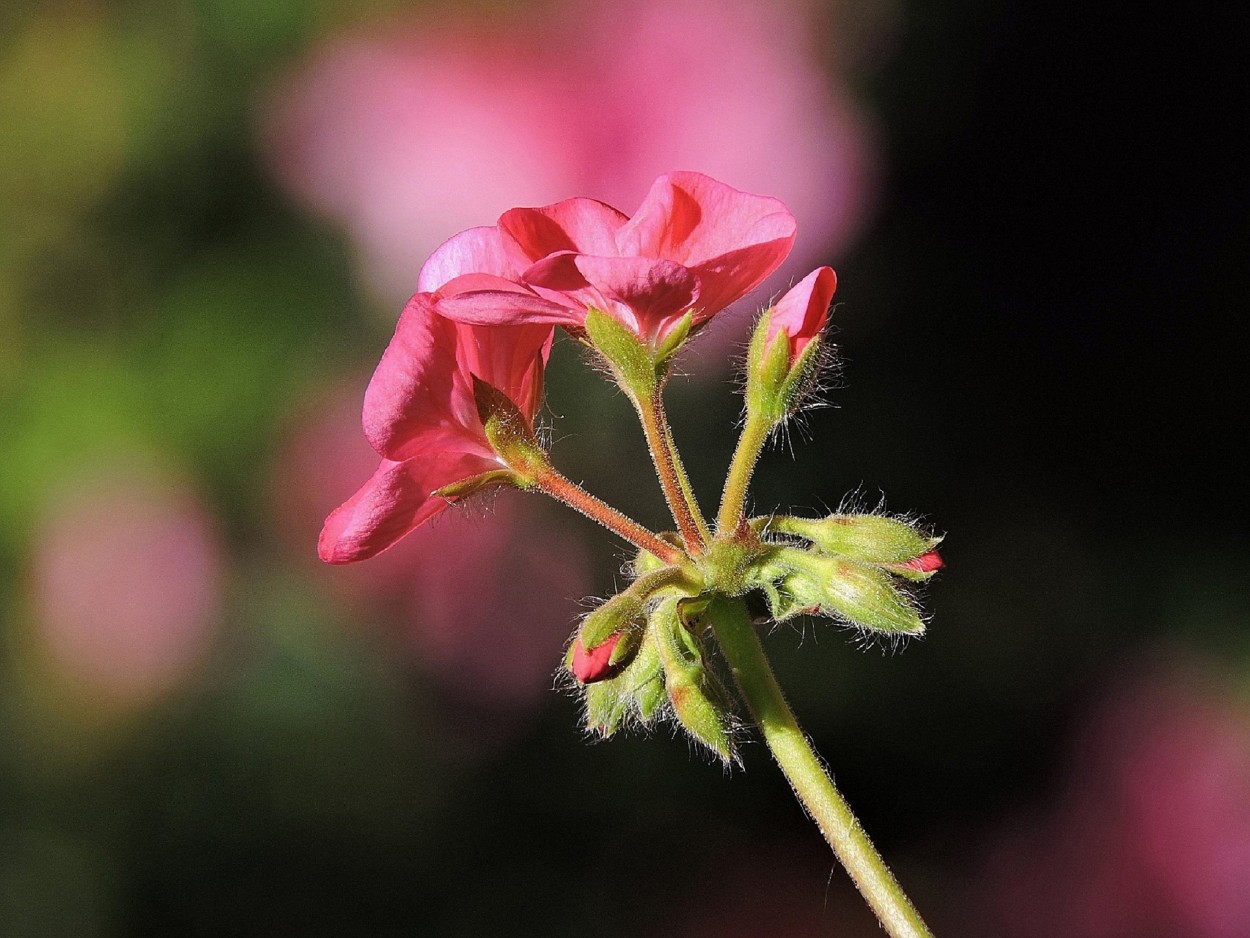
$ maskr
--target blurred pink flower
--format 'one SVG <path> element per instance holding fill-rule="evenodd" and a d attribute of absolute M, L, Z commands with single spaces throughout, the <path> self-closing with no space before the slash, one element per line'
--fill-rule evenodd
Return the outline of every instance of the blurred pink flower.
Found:
<path fill-rule="evenodd" d="M 1006 839 L 992 853 L 986 877 L 999 933 L 1006 938 L 1063 935 L 1072 938 L 1136 938 L 1143 935 L 1183 938 L 1236 938 L 1250 934 L 1250 707 L 1219 685 L 1219 675 L 1195 665 L 1142 675 L 1124 685 L 1103 704 L 1084 733 L 1072 763 L 1064 798 L 1052 811 Z"/>
<path fill-rule="evenodd" d="M 40 640 L 54 666 L 86 696 L 140 702 L 168 689 L 192 669 L 212 641 L 220 599 L 223 559 L 211 522 L 190 493 L 133 470 L 122 476 L 98 479 L 56 504 L 36 536 L 30 585 L 32 609 Z"/>
<path fill-rule="evenodd" d="M 468 229 L 445 243 L 426 264 L 419 279 L 422 291 L 411 298 L 366 391 L 363 412 L 364 434 L 382 459 L 369 481 L 327 518 L 318 543 L 320 558 L 333 564 L 364 560 L 389 547 L 446 508 L 452 499 L 436 494 L 439 489 L 501 470 L 503 465 L 487 438 L 475 404 L 474 379 L 480 379 L 505 394 L 531 424 L 542 400 L 543 370 L 552 343 L 553 327 L 542 325 L 474 326 L 451 322 L 436 313 L 436 298 L 457 282 L 495 281 L 518 276 L 505 234 L 493 228 Z"/>
<path fill-rule="evenodd" d="M 261 115 L 264 145 L 277 178 L 296 198 L 347 228 L 360 252 L 367 279 L 382 298 L 398 302 L 413 292 L 418 262 L 448 235 L 519 204 L 542 205 L 576 191 L 613 204 L 637 204 L 647 181 L 676 166 L 703 172 L 748 191 L 770 193 L 792 206 L 803 234 L 804 251 L 776 278 L 792 277 L 812 260 L 845 247 L 864 219 L 871 188 L 871 147 L 865 122 L 822 66 L 810 39 L 822 9 L 798 0 L 558 0 L 537 10 L 484 20 L 480 11 L 459 20 L 446 8 L 430 16 L 380 35 L 333 40 L 276 87 Z"/>
<path fill-rule="evenodd" d="M 581 335 L 589 307 L 609 313 L 646 341 L 658 344 L 687 311 L 693 309 L 696 329 L 758 285 L 787 257 L 795 239 L 794 217 L 777 199 L 744 193 L 702 174 L 678 171 L 659 176 L 633 218 L 599 201 L 577 197 L 539 208 L 515 208 L 501 215 L 497 229 L 473 229 L 457 238 L 477 233 L 514 244 L 532 262 L 516 278 L 528 291 L 511 284 L 491 284 L 479 275 L 456 278 L 437 294 L 439 311 L 460 321 L 482 324 L 553 323 Z"/>

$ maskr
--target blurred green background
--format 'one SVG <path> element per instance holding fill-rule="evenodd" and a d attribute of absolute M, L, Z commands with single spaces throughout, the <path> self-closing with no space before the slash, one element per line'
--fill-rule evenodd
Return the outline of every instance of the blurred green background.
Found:
<path fill-rule="evenodd" d="M 0 14 L 0 934 L 7 936 L 280 935 L 870 935 L 879 933 L 757 743 L 729 773 L 668 733 L 588 744 L 574 698 L 551 689 L 565 640 L 586 603 L 618 586 L 623 552 L 606 533 L 516 492 L 436 526 L 360 569 L 327 568 L 314 559 L 319 523 L 373 468 L 358 426 L 359 399 L 425 254 L 443 238 L 512 206 L 592 194 L 632 211 L 656 173 L 685 167 L 788 200 L 801 221 L 795 277 L 824 262 L 840 274 L 834 336 L 844 361 L 829 400 L 757 473 L 754 505 L 818 511 L 855 492 L 860 504 L 920 513 L 942 532 L 948 568 L 930 589 L 931 634 L 890 655 L 826 624 L 780 629 L 769 641 L 783 687 L 860 817 L 940 935 L 1123 937 L 1250 935 L 1250 549 L 1245 534 L 1248 419 L 1243 335 L 1250 219 L 1243 144 L 1250 17 L 1232 5 L 1145 13 L 1126 4 L 957 2 L 463 4 L 272 0 L 10 2 Z M 554 352 L 548 392 L 558 466 L 649 526 L 666 523 L 633 415 L 565 341 Z M 676 437 L 705 500 L 718 494 L 738 412 L 731 361 L 744 336 L 743 319 L 708 335 L 669 394 Z"/>

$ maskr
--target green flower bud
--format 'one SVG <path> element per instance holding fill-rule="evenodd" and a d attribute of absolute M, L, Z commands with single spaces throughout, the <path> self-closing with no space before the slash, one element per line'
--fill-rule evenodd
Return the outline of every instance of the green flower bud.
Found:
<path fill-rule="evenodd" d="M 678 723 L 697 741 L 726 761 L 734 759 L 734 749 L 723 688 L 703 664 L 703 648 L 685 624 L 690 601 L 672 597 L 661 601 L 653 614 L 650 627 L 656 635 L 668 699 Z"/>
<path fill-rule="evenodd" d="M 631 658 L 610 678 L 584 686 L 587 729 L 605 737 L 611 736 L 627 719 L 635 718 L 645 724 L 654 717 L 658 704 L 664 700 L 664 684 L 662 667 L 656 640 L 649 630 L 638 633 L 638 642 Z"/>
<path fill-rule="evenodd" d="M 834 514 L 818 520 L 784 516 L 771 519 L 767 525 L 771 532 L 796 535 L 809 541 L 822 552 L 876 565 L 898 566 L 902 568 L 928 555 L 936 556 L 934 549 L 943 539 L 922 533 L 913 525 L 903 520 L 872 514 Z M 927 562 L 910 568 L 914 572 L 931 574 L 941 566 L 940 561 L 933 567 Z M 900 569 L 891 572 L 904 572 Z"/>
<path fill-rule="evenodd" d="M 645 597 L 640 598 L 636 593 L 627 590 L 617 594 L 602 604 L 587 616 L 578 632 L 576 643 L 580 643 L 585 650 L 597 648 L 616 634 L 631 631 L 641 631 Z"/>
<path fill-rule="evenodd" d="M 923 634 L 925 626 L 916 610 L 887 573 L 875 567 L 844 557 L 825 556 L 795 549 L 782 549 L 772 570 L 786 570 L 776 583 L 774 596 L 769 597 L 783 618 L 818 609 L 822 612 L 866 629 L 891 634 Z"/>

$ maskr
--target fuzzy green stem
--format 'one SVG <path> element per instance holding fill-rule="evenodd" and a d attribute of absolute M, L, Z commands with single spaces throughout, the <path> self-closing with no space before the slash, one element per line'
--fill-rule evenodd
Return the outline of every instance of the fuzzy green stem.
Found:
<path fill-rule="evenodd" d="M 740 600 L 716 596 L 707 612 L 718 642 L 740 690 L 775 759 L 797 795 L 891 938 L 933 938 L 931 933 L 862 828 L 798 724 L 776 680 L 745 607 Z"/>
<path fill-rule="evenodd" d="M 750 482 L 764 446 L 774 425 L 748 409 L 746 421 L 736 447 L 727 476 L 717 520 L 717 531 L 719 535 L 732 535 L 743 523 L 745 505 Z"/>
<path fill-rule="evenodd" d="M 687 559 L 681 550 L 661 540 L 658 536 L 565 477 L 552 467 L 548 467 L 533 479 L 532 486 L 585 515 L 640 549 L 648 551 L 664 563 L 671 566 L 679 566 Z"/>
<path fill-rule="evenodd" d="M 700 555 L 706 545 L 701 531 L 706 529 L 706 521 L 700 525 L 701 515 L 688 489 L 689 483 L 682 484 L 685 474 L 672 442 L 664 411 L 660 388 L 658 383 L 647 397 L 640 397 L 631 395 L 642 424 L 647 442 L 666 500 L 688 552 L 693 556 Z"/>

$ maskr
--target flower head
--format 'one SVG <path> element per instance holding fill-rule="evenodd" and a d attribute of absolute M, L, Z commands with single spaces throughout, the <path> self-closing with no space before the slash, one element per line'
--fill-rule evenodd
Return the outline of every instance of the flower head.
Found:
<path fill-rule="evenodd" d="M 644 341 L 656 344 L 690 311 L 695 328 L 760 284 L 787 257 L 795 238 L 795 218 L 779 200 L 742 192 L 696 172 L 673 172 L 658 178 L 633 218 L 592 199 L 571 199 L 544 207 L 511 209 L 498 219 L 499 236 L 530 261 L 514 285 L 472 275 L 451 280 L 440 294 L 440 311 L 458 321 L 477 324 L 556 323 L 581 334 L 589 309 L 598 309 L 619 320 Z"/>
<path fill-rule="evenodd" d="M 421 291 L 410 299 L 366 392 L 363 413 L 364 434 L 383 460 L 369 482 L 327 518 L 319 542 L 319 555 L 329 563 L 343 563 L 366 559 L 391 545 L 444 509 L 452 499 L 438 492 L 457 483 L 471 483 L 455 497 L 473 490 L 474 479 L 486 484 L 504 466 L 488 440 L 475 401 L 475 379 L 486 383 L 510 399 L 530 426 L 542 399 L 543 372 L 554 330 L 547 325 L 475 326 L 457 323 L 438 315 L 435 290 L 457 276 L 503 285 L 515 272 L 515 249 L 493 229 L 464 231 L 442 246 L 424 267 L 418 280 Z"/>

